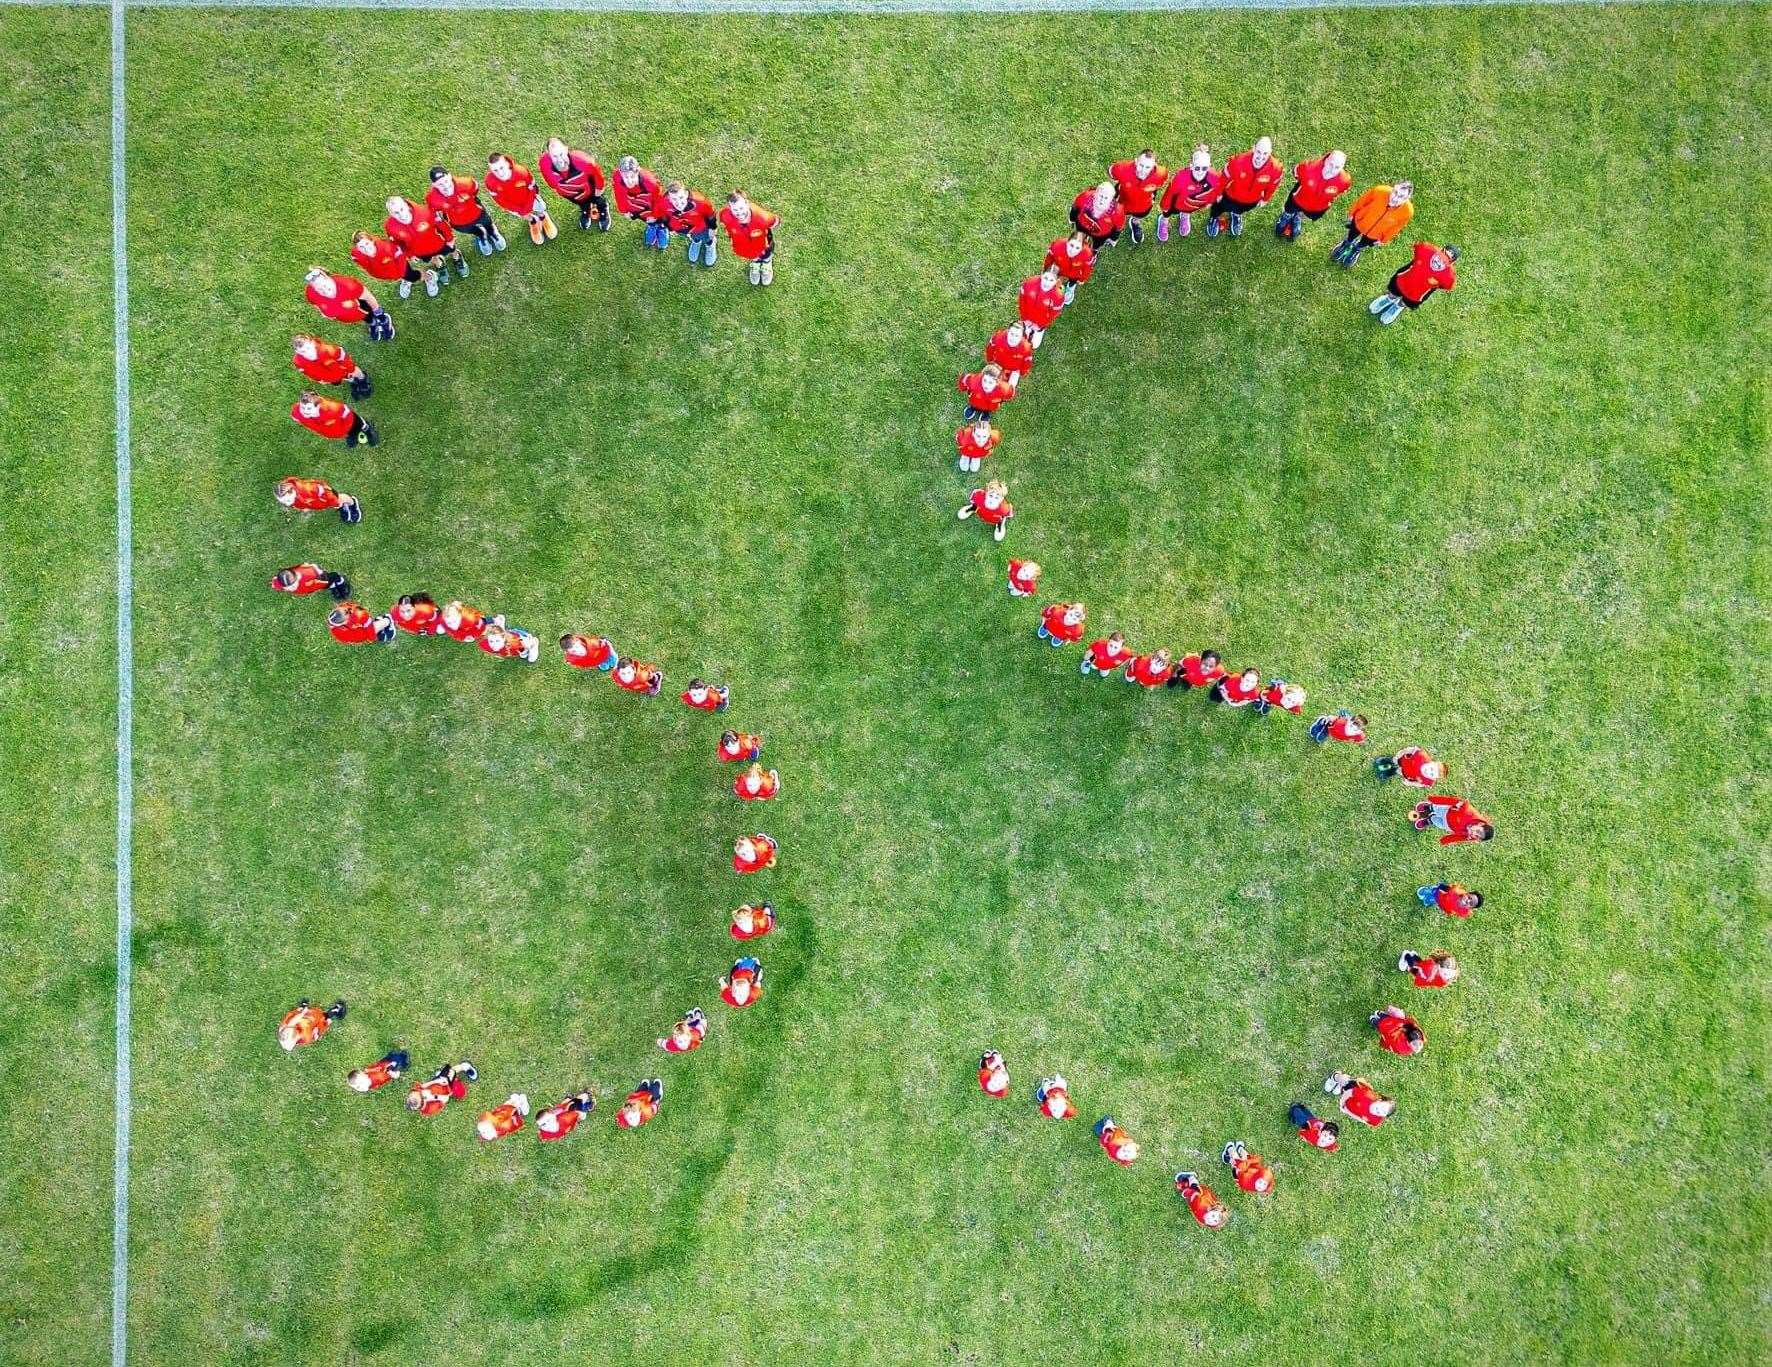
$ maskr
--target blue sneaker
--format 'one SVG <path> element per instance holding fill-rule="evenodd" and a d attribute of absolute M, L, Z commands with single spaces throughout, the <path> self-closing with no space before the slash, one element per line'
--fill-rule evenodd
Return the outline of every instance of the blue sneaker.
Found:
<path fill-rule="evenodd" d="M 1216 214 L 1208 218 L 1206 225 L 1206 234 L 1209 239 L 1214 239 L 1220 234 L 1220 219 Z"/>

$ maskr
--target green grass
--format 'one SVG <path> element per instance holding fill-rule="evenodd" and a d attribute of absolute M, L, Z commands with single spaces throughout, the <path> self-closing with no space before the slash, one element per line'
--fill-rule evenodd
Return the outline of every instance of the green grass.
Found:
<path fill-rule="evenodd" d="M 1749 1360 L 1766 1356 L 1766 761 L 1765 8 L 1645 8 L 866 21 L 146 12 L 130 17 L 139 711 L 132 1348 L 139 1362 L 503 1362 L 566 1338 L 597 1359 L 1098 1361 Z M 19 134 L 62 138 L 82 223 L 29 223 L 80 244 L 69 316 L 27 319 L 80 396 L 50 447 L 13 407 L 2 430 L 70 509 L 28 531 L 42 612 L 90 623 L 64 668 L 29 659 L 17 697 L 60 732 L 53 748 L 8 741 L 9 820 L 43 875 L 1 884 L 29 954 L 6 1040 L 56 1059 L 48 1076 L 6 1070 L 7 1188 L 23 1239 L 0 1357 L 45 1362 L 101 1355 L 108 1191 L 109 555 L 102 61 L 47 67 L 96 16 L 5 15 L 26 38 Z M 512 248 L 440 300 L 394 304 L 401 338 L 370 350 L 382 447 L 340 454 L 287 422 L 300 276 L 436 160 L 476 167 L 495 143 L 527 160 L 554 129 L 718 193 L 740 182 L 786 219 L 775 289 L 642 256 L 633 232 Z M 1005 549 L 954 517 L 953 384 L 1099 164 L 1138 146 L 1242 145 L 1264 130 L 1286 160 L 1342 144 L 1358 181 L 1412 176 L 1422 234 L 1465 247 L 1458 291 L 1384 331 L 1362 309 L 1400 253 L 1333 271 L 1329 223 L 1283 250 L 1262 218 L 1242 241 L 1116 252 L 1048 341 L 997 460 L 1020 510 Z M 378 604 L 412 588 L 473 599 L 541 632 L 597 627 L 668 671 L 730 680 L 735 724 L 765 732 L 788 790 L 760 822 L 784 841 L 781 868 L 742 887 L 723 863 L 741 814 L 711 756 L 714 722 L 543 666 L 502 666 L 439 642 L 346 652 L 262 577 L 303 557 L 341 568 Z M 1039 558 L 1051 589 L 1147 644 L 1217 645 L 1372 714 L 1375 747 L 1423 741 L 1502 827 L 1494 846 L 1439 852 L 1349 752 L 1316 752 L 1298 725 L 1082 681 L 1001 588 L 1004 550 Z M 399 1040 L 423 1067 L 471 1055 L 492 1098 L 668 1078 L 663 1116 L 638 1136 L 597 1121 L 565 1145 L 475 1145 L 460 1114 L 427 1125 L 342 1089 L 342 1072 Z M 1336 1065 L 1366 1072 L 1402 1102 L 1397 1122 L 1325 1159 L 1290 1138 L 1282 1113 Z M 1239 1134 L 1277 1164 L 1281 1191 L 1207 1238 L 1167 1187 Z M 737 1018 L 714 1001 L 728 906 L 757 890 L 782 910 L 765 1003 Z M 1410 999 L 1430 1052 L 1406 1065 L 1377 1052 L 1364 1016 L 1402 994 L 1396 952 L 1445 944 L 1467 965 L 1457 989 Z M 1065 1072 L 1086 1115 L 1066 1130 L 979 1097 L 970 1066 L 986 1042 L 1005 1049 L 1021 1093 L 1043 1069 Z M 278 516 L 270 481 L 321 473 L 365 499 L 362 526 Z M 347 997 L 353 1013 L 319 1050 L 281 1057 L 270 1027 L 299 995 Z M 1470 924 L 1422 917 L 1412 887 L 1451 872 L 1490 896 Z M 716 1012 L 706 1049 L 662 1064 L 652 1038 L 691 1003 Z M 1085 1125 L 1110 1107 L 1146 1144 L 1130 1173 L 1103 1160 Z"/>

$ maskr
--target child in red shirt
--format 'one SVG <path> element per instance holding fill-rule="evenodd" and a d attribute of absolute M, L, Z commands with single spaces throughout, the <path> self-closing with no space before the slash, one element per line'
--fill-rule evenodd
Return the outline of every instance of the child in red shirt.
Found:
<path fill-rule="evenodd" d="M 1176 1189 L 1183 1197 L 1196 1221 L 1202 1226 L 1209 1229 L 1221 1229 L 1229 1220 L 1229 1211 L 1210 1189 L 1202 1185 L 1195 1173 L 1185 1170 L 1177 1173 L 1174 1180 Z"/>
<path fill-rule="evenodd" d="M 374 425 L 341 400 L 323 397 L 311 391 L 303 391 L 290 410 L 292 419 L 309 430 L 326 439 L 343 441 L 348 445 L 379 445 L 379 434 Z"/>
<path fill-rule="evenodd" d="M 734 1009 L 744 1009 L 756 1003 L 763 994 L 762 979 L 763 971 L 759 960 L 748 955 L 735 961 L 730 971 L 719 979 L 721 1000 Z"/>
<path fill-rule="evenodd" d="M 977 472 L 981 468 L 982 459 L 993 452 L 1001 441 L 1001 432 L 992 425 L 988 416 L 981 414 L 974 419 L 964 424 L 956 431 L 955 441 L 958 452 L 957 466 L 961 473 Z"/>
<path fill-rule="evenodd" d="M 1094 1131 L 1102 1148 L 1113 1161 L 1124 1167 L 1130 1167 L 1139 1156 L 1140 1147 L 1127 1131 L 1110 1116 L 1103 1116 L 1094 1127 Z"/>
<path fill-rule="evenodd" d="M 1365 728 L 1368 722 L 1365 716 L 1342 709 L 1332 716 L 1324 715 L 1317 717 L 1309 727 L 1309 736 L 1315 742 L 1322 744 L 1332 740 L 1346 743 L 1363 744 L 1366 738 Z"/>
<path fill-rule="evenodd" d="M 1066 282 L 1064 289 L 1064 303 L 1067 307 L 1074 302 L 1077 286 L 1082 283 L 1087 283 L 1092 276 L 1095 263 L 1095 251 L 1084 234 L 1079 231 L 1066 238 L 1055 239 L 1050 245 L 1044 263 L 1046 268 L 1055 269 Z"/>
<path fill-rule="evenodd" d="M 426 284 L 427 294 L 434 296 L 437 292 L 435 270 L 421 270 L 401 244 L 388 238 L 375 236 L 364 230 L 353 232 L 350 253 L 353 261 L 373 279 L 395 282 L 398 294 L 403 300 L 410 297 L 412 284 L 422 279 Z"/>
<path fill-rule="evenodd" d="M 751 874 L 771 868 L 775 865 L 778 853 L 778 844 L 773 838 L 763 833 L 740 836 L 735 843 L 732 863 L 735 871 L 740 874 Z"/>
<path fill-rule="evenodd" d="M 1456 982 L 1460 974 L 1460 967 L 1455 957 L 1446 951 L 1437 950 L 1425 955 L 1408 949 L 1399 957 L 1398 971 L 1410 974 L 1413 986 L 1419 989 L 1444 989 Z"/>
<path fill-rule="evenodd" d="M 1165 685 L 1172 676 L 1174 669 L 1169 652 L 1165 649 L 1160 649 L 1152 653 L 1137 656 L 1125 667 L 1124 676 L 1127 682 L 1149 688 L 1154 688 Z"/>
<path fill-rule="evenodd" d="M 460 643 L 471 644 L 477 642 L 487 629 L 489 621 L 483 612 L 458 600 L 451 600 L 443 606 L 440 617 L 441 633 Z"/>
<path fill-rule="evenodd" d="M 772 800 L 778 796 L 780 789 L 779 773 L 773 769 L 764 772 L 760 764 L 754 762 L 734 780 L 734 793 L 741 801 L 761 801 Z"/>
<path fill-rule="evenodd" d="M 1369 303 L 1369 310 L 1383 324 L 1393 324 L 1406 308 L 1413 312 L 1430 295 L 1440 289 L 1449 292 L 1455 287 L 1456 275 L 1452 265 L 1461 257 L 1457 246 L 1439 247 L 1427 242 L 1416 242 L 1413 247 L 1411 262 L 1393 274 L 1386 286 L 1386 292 Z"/>
<path fill-rule="evenodd" d="M 1295 183 L 1275 224 L 1275 235 L 1286 241 L 1296 240 L 1306 219 L 1314 222 L 1321 218 L 1339 197 L 1351 188 L 1351 179 L 1345 171 L 1346 154 L 1338 148 L 1313 161 L 1300 162 L 1295 169 Z"/>
<path fill-rule="evenodd" d="M 1344 1114 L 1376 1129 L 1394 1112 L 1395 1100 L 1378 1093 L 1367 1080 L 1336 1071 L 1325 1081 L 1324 1088 L 1327 1093 L 1338 1098 L 1338 1104 Z"/>
<path fill-rule="evenodd" d="M 1022 281 L 1018 297 L 1018 315 L 1027 338 L 1033 348 L 1037 349 L 1042 345 L 1045 331 L 1065 306 L 1065 296 L 1055 267 L 1049 265 L 1038 275 Z"/>
<path fill-rule="evenodd" d="M 588 1089 L 565 1097 L 554 1105 L 544 1109 L 536 1116 L 536 1133 L 538 1141 L 556 1141 L 564 1138 L 572 1132 L 583 1118 L 591 1113 L 595 1105 L 594 1095 Z"/>
<path fill-rule="evenodd" d="M 400 1077 L 409 1065 L 409 1057 L 406 1051 L 395 1049 L 388 1052 L 379 1059 L 366 1067 L 351 1070 L 346 1077 L 347 1086 L 353 1091 L 363 1094 L 382 1088 Z"/>
<path fill-rule="evenodd" d="M 1418 899 L 1427 907 L 1436 907 L 1447 915 L 1462 919 L 1468 918 L 1474 911 L 1483 905 L 1483 898 L 1480 893 L 1468 890 L 1457 883 L 1443 883 L 1417 888 Z"/>
<path fill-rule="evenodd" d="M 406 1095 L 404 1106 L 422 1117 L 431 1117 L 441 1112 L 451 1100 L 464 1099 L 468 1092 L 468 1084 L 477 1080 L 477 1071 L 471 1062 L 464 1060 L 440 1069 L 428 1079 L 413 1084 Z"/>
<path fill-rule="evenodd" d="M 1381 782 L 1397 776 L 1408 786 L 1430 789 L 1447 775 L 1445 766 L 1421 747 L 1411 745 L 1391 756 L 1380 756 L 1374 759 L 1374 770 Z"/>
<path fill-rule="evenodd" d="M 1268 711 L 1276 707 L 1296 715 L 1301 715 L 1307 692 L 1302 686 L 1276 678 L 1268 681 L 1260 696 L 1252 706 L 1258 715 L 1266 715 Z"/>
<path fill-rule="evenodd" d="M 333 638 L 343 644 L 388 643 L 394 639 L 395 629 L 392 618 L 386 614 L 374 615 L 363 605 L 347 599 L 331 610 L 327 620 L 328 629 Z"/>
<path fill-rule="evenodd" d="M 767 288 L 773 281 L 775 246 L 774 230 L 780 223 L 780 217 L 759 205 L 751 203 L 743 191 L 736 190 L 727 196 L 726 206 L 720 211 L 719 222 L 726 231 L 735 256 L 747 263 L 749 284 Z"/>
<path fill-rule="evenodd" d="M 539 638 L 524 629 L 505 624 L 501 617 L 494 617 L 476 643 L 478 649 L 497 658 L 516 658 L 533 664 L 539 660 Z"/>
<path fill-rule="evenodd" d="M 759 758 L 763 744 L 761 736 L 726 729 L 722 734 L 716 751 L 720 762 L 750 762 Z"/>
<path fill-rule="evenodd" d="M 356 497 L 336 491 L 324 480 L 284 477 L 274 484 L 274 497 L 282 507 L 304 512 L 337 510 L 342 521 L 350 525 L 361 521 L 361 510 L 359 501 Z"/>
<path fill-rule="evenodd" d="M 1209 649 L 1202 652 L 1190 653 L 1182 658 L 1178 671 L 1169 681 L 1168 687 L 1185 686 L 1191 688 L 1204 687 L 1209 689 L 1227 676 L 1227 671 L 1220 661 L 1220 654 L 1215 650 Z"/>
<path fill-rule="evenodd" d="M 684 705 L 693 709 L 711 712 L 721 712 L 726 710 L 729 704 L 729 687 L 722 684 L 709 684 L 698 678 L 693 678 L 679 699 Z"/>
<path fill-rule="evenodd" d="M 1212 685 L 1209 694 L 1212 700 L 1232 707 L 1246 706 L 1254 702 L 1260 693 L 1260 672 L 1253 668 L 1248 668 L 1235 675 L 1226 674 Z"/>
<path fill-rule="evenodd" d="M 1203 143 L 1194 147 L 1189 165 L 1178 170 L 1164 191 L 1159 206 L 1157 237 L 1159 242 L 1167 242 L 1169 216 L 1175 216 L 1179 236 L 1187 236 L 1191 231 L 1191 214 L 1209 209 L 1221 197 L 1224 180 L 1223 174 L 1212 169 L 1210 149 Z"/>
<path fill-rule="evenodd" d="M 1494 827 L 1490 819 L 1479 813 L 1467 799 L 1449 795 L 1434 795 L 1416 805 L 1410 816 L 1417 830 L 1438 829 L 1444 832 L 1439 842 L 1442 846 L 1460 843 L 1484 842 L 1494 838 Z"/>
<path fill-rule="evenodd" d="M 997 1099 L 1006 1099 L 1010 1093 L 1011 1079 L 1002 1055 L 996 1049 L 987 1049 L 981 1054 L 977 1074 L 978 1085 L 985 1094 Z"/>
<path fill-rule="evenodd" d="M 655 665 L 635 660 L 629 657 L 621 657 L 611 675 L 611 679 L 618 688 L 631 693 L 656 696 L 660 693 L 664 676 L 661 670 Z"/>
<path fill-rule="evenodd" d="M 1104 638 L 1093 641 L 1086 650 L 1078 672 L 1087 676 L 1091 671 L 1104 678 L 1125 666 L 1133 657 L 1133 653 L 1126 644 L 1123 633 L 1116 631 Z"/>
<path fill-rule="evenodd" d="M 616 649 L 608 638 L 601 636 L 587 636 L 569 633 L 561 636 L 559 642 L 565 661 L 573 667 L 584 669 L 595 669 L 601 672 L 610 672 L 615 669 L 618 659 Z"/>
<path fill-rule="evenodd" d="M 530 1102 L 525 1094 L 513 1093 L 504 1102 L 480 1115 L 476 1122 L 476 1133 L 481 1141 L 490 1142 L 517 1133 L 523 1128 L 524 1122 L 530 1111 Z"/>
<path fill-rule="evenodd" d="M 281 1018 L 277 1034 L 279 1046 L 286 1052 L 317 1043 L 329 1030 L 333 1022 L 343 1018 L 347 1010 L 345 1002 L 340 1000 L 323 1009 L 314 1007 L 309 999 L 302 999 Z"/>
<path fill-rule="evenodd" d="M 1039 1080 L 1034 1094 L 1038 1111 L 1047 1118 L 1062 1120 L 1073 1118 L 1079 1113 L 1068 1093 L 1068 1084 L 1061 1074 Z"/>
<path fill-rule="evenodd" d="M 764 901 L 757 904 L 742 904 L 732 911 L 729 934 L 736 940 L 745 941 L 766 936 L 776 928 L 777 922 L 776 914 L 770 902 Z"/>
<path fill-rule="evenodd" d="M 1086 613 L 1083 603 L 1053 603 L 1044 609 L 1037 630 L 1037 637 L 1055 648 L 1079 642 L 1082 637 Z"/>
<path fill-rule="evenodd" d="M 305 296 L 327 320 L 347 324 L 364 323 L 370 341 L 393 340 L 395 330 L 390 316 L 363 282 L 351 275 L 330 273 L 319 267 L 311 267 L 304 276 Z"/>
<path fill-rule="evenodd" d="M 1319 1119 L 1303 1103 L 1292 1103 L 1289 1109 L 1289 1121 L 1296 1128 L 1299 1138 L 1314 1148 L 1330 1152 L 1337 1151 L 1339 1128 L 1337 1122 Z"/>
<path fill-rule="evenodd" d="M 441 609 L 429 595 L 420 593 L 401 596 L 389 611 L 397 628 L 415 635 L 431 635 L 442 634 L 441 619 Z"/>
<path fill-rule="evenodd" d="M 1010 595 L 1016 597 L 1032 596 L 1036 590 L 1042 571 L 1041 567 L 1037 562 L 1012 559 L 1008 563 L 1008 590 Z"/>
<path fill-rule="evenodd" d="M 1014 397 L 1014 390 L 999 367 L 989 363 L 980 371 L 960 374 L 956 388 L 968 397 L 963 417 L 966 423 L 976 423 L 992 414 L 1003 404 Z"/>
<path fill-rule="evenodd" d="M 1011 388 L 1015 389 L 1031 367 L 1033 359 L 1033 344 L 1028 338 L 1023 324 L 1018 320 L 992 335 L 986 346 L 984 359 L 986 363 L 998 365 L 1007 378 Z"/>
<path fill-rule="evenodd" d="M 1368 1021 L 1376 1030 L 1382 1047 L 1388 1051 L 1403 1057 L 1409 1057 L 1421 1053 L 1425 1047 L 1425 1035 L 1415 1020 L 1396 1006 L 1389 1005 L 1371 1014 Z"/>
<path fill-rule="evenodd" d="M 655 1117 L 662 1102 L 662 1079 L 652 1078 L 642 1080 L 638 1086 L 628 1094 L 616 1115 L 617 1127 L 632 1129 L 639 1128 Z"/>
<path fill-rule="evenodd" d="M 973 490 L 967 503 L 957 512 L 957 518 L 963 520 L 976 516 L 983 523 L 993 528 L 993 540 L 1000 542 L 1004 539 L 1008 523 L 1015 513 L 1007 498 L 1007 486 L 1001 481 L 993 480 L 980 489 Z"/>
<path fill-rule="evenodd" d="M 1226 1144 L 1221 1153 L 1221 1161 L 1231 1168 L 1234 1179 L 1240 1189 L 1248 1193 L 1259 1195 L 1272 1193 L 1275 1183 L 1274 1174 L 1259 1155 L 1249 1152 L 1246 1143 L 1240 1140 L 1233 1140 Z"/>
<path fill-rule="evenodd" d="M 672 1028 L 668 1035 L 657 1040 L 658 1047 L 670 1053 L 682 1053 L 691 1052 L 701 1047 L 708 1028 L 707 1017 L 699 1007 L 688 1011 Z"/>

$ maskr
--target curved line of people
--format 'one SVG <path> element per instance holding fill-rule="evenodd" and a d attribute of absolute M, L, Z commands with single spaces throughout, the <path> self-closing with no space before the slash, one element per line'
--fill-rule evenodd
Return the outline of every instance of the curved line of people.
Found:
<path fill-rule="evenodd" d="M 1078 193 L 1070 207 L 1071 232 L 1050 242 L 1042 270 L 1019 287 L 1017 320 L 990 336 L 981 370 L 961 374 L 957 386 L 967 403 L 955 440 L 961 474 L 975 473 L 1002 442 L 991 416 L 1016 396 L 1051 325 L 1092 277 L 1101 253 L 1125 239 L 1135 248 L 1145 241 L 1144 221 L 1154 210 L 1158 243 L 1190 236 L 1195 214 L 1205 214 L 1205 237 L 1240 237 L 1250 214 L 1271 202 L 1286 174 L 1266 136 L 1218 172 L 1204 143 L 1172 177 L 1149 150 L 1110 165 L 1107 179 Z M 1214 703 L 1264 716 L 1274 709 L 1302 715 L 1306 694 L 1302 685 L 1247 667 L 1231 671 L 1213 648 L 1185 654 L 1177 661 L 1166 648 L 1136 653 L 1115 630 L 1085 646 L 1079 674 L 1120 678 L 1145 689 L 1203 688 Z M 1487 842 L 1496 825 L 1465 797 L 1432 792 L 1445 776 L 1446 766 L 1418 745 L 1373 760 L 1374 775 L 1428 792 L 1409 814 L 1416 829 L 1438 831 L 1440 845 Z M 1413 185 L 1402 181 L 1372 186 L 1353 202 L 1345 236 L 1330 255 L 1335 264 L 1351 269 L 1367 250 L 1391 243 L 1413 216 Z M 1299 165 L 1273 231 L 1290 244 L 1352 187 L 1343 151 L 1335 150 Z M 1458 249 L 1419 241 L 1368 310 L 1386 325 L 1454 282 Z M 1337 1070 L 1323 1084 L 1344 1116 L 1372 1128 L 1382 1125 L 1396 1104 L 1365 1079 Z M 1417 1021 L 1399 1006 L 1386 1005 L 1367 1017 L 1382 1050 L 1411 1058 L 1425 1050 L 1427 1036 Z M 1219 1153 L 1238 1189 L 1257 1196 L 1274 1191 L 1274 1170 L 1241 1139 L 1232 1139 Z M 1404 951 L 1396 965 L 1418 989 L 1444 989 L 1459 979 L 1459 963 L 1448 951 Z M 1055 649 L 1083 643 L 1087 610 L 1081 602 L 1053 602 L 1043 608 L 1035 636 Z M 978 518 L 1000 543 L 1014 514 L 1004 482 L 994 479 L 972 491 L 957 518 Z M 1194 1171 L 1175 1173 L 1174 1185 L 1199 1225 L 1216 1230 L 1229 1220 L 1229 1209 Z M 1483 904 L 1482 895 L 1456 883 L 1442 882 L 1416 890 L 1421 905 L 1464 920 Z M 1307 732 L 1314 742 L 1366 743 L 1367 717 L 1344 709 L 1316 716 Z M 1339 1147 L 1340 1125 L 1295 1101 L 1287 1115 L 1301 1141 L 1330 1152 Z M 1128 1167 L 1138 1159 L 1141 1145 L 1110 1113 L 1092 1127 L 1097 1141 L 1113 1162 Z M 1056 1074 L 1039 1079 L 1032 1095 L 1040 1115 L 1062 1120 L 1078 1115 L 1065 1078 Z M 1011 1095 L 1010 1075 L 1001 1052 L 991 1047 L 980 1056 L 977 1077 L 981 1090 L 998 1100 Z M 1036 562 L 1010 558 L 1007 589 L 1012 597 L 1033 597 L 1043 570 Z"/>

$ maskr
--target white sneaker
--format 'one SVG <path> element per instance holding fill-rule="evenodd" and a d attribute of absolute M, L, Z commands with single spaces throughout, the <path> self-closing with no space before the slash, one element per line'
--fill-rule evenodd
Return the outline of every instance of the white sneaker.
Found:
<path fill-rule="evenodd" d="M 769 286 L 773 284 L 773 276 L 774 270 L 772 262 L 762 263 L 761 278 L 762 285 Z"/>
<path fill-rule="evenodd" d="M 710 268 L 714 265 L 717 258 L 717 250 L 714 242 L 711 239 L 706 245 L 704 251 L 704 262 L 705 266 Z"/>
<path fill-rule="evenodd" d="M 760 285 L 761 281 L 761 269 L 760 264 L 756 262 L 752 262 L 748 269 L 748 275 L 749 283 L 754 286 Z"/>
<path fill-rule="evenodd" d="M 505 250 L 507 246 L 507 242 L 503 235 L 495 231 L 493 237 L 493 245 L 496 250 L 501 252 Z"/>
<path fill-rule="evenodd" d="M 402 279 L 398 284 L 397 288 L 398 296 L 402 299 L 410 298 L 411 286 L 411 282 L 406 279 Z"/>
<path fill-rule="evenodd" d="M 426 296 L 436 298 L 439 293 L 439 282 L 435 272 L 427 272 L 424 279 L 424 285 Z"/>

